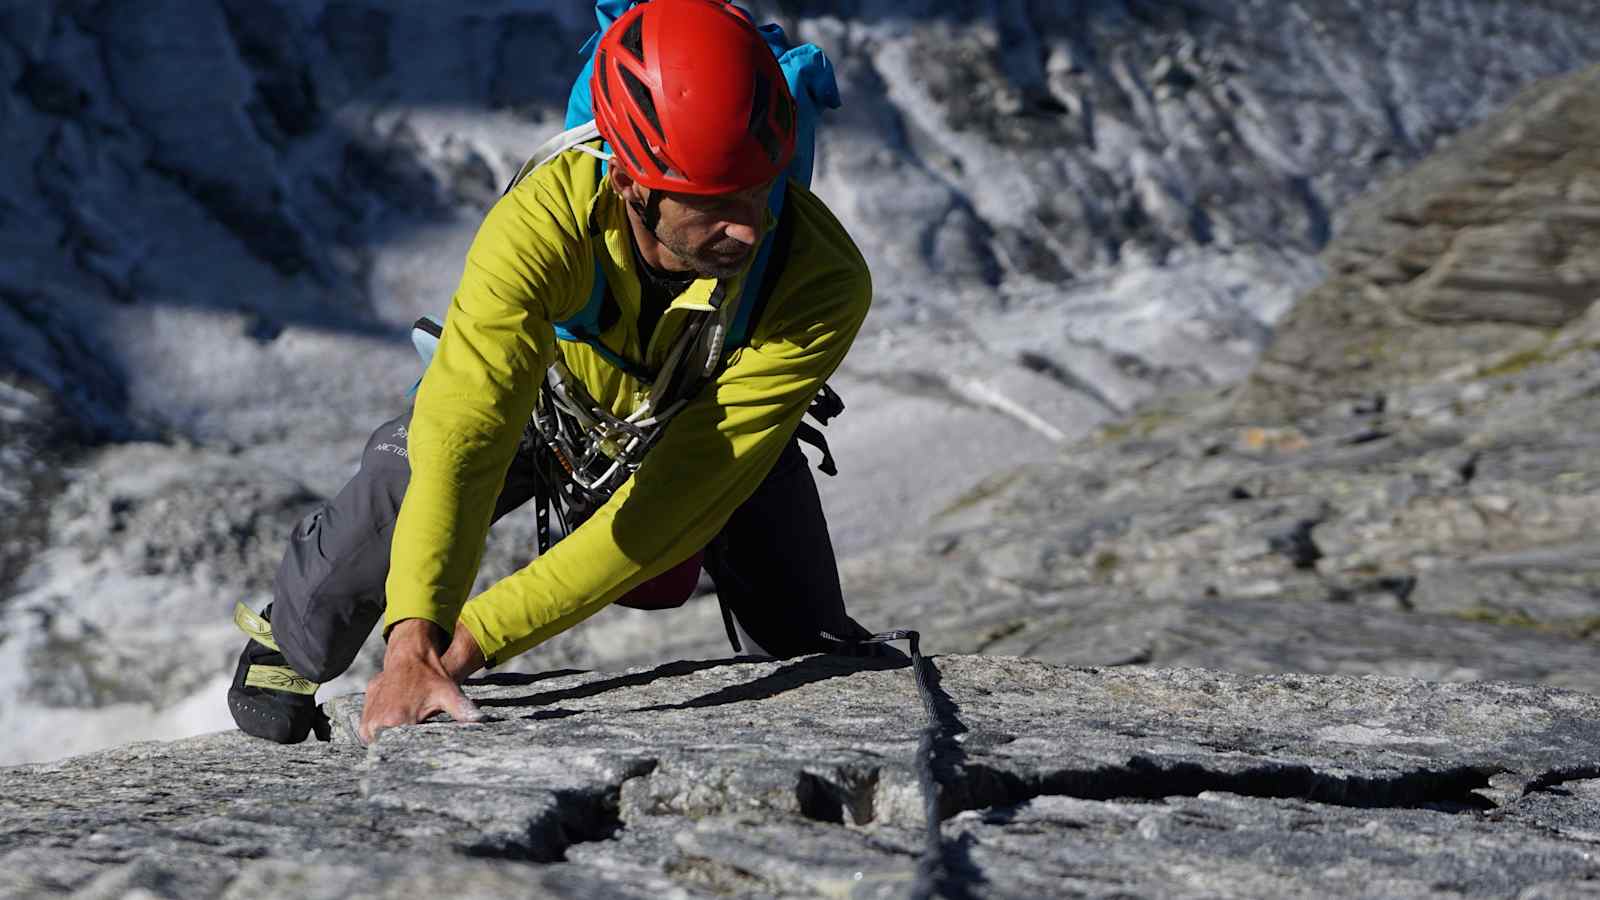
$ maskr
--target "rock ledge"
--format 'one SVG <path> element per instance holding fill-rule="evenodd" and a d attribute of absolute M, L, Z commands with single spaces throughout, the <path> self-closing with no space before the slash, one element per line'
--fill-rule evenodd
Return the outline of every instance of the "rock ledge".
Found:
<path fill-rule="evenodd" d="M 457 897 L 910 896 L 924 846 L 921 792 L 914 763 L 925 718 L 909 667 L 812 656 L 782 662 L 700 660 L 616 673 L 560 672 L 479 680 L 469 690 L 494 720 L 480 726 L 430 725 L 390 731 L 365 751 L 346 737 L 360 697 L 328 704 L 346 738 L 279 748 L 231 732 L 167 744 L 143 744 L 55 763 L 0 771 L 0 895 L 13 896 L 411 896 L 437 889 Z M 933 759 L 944 820 L 939 892 L 947 896 L 1574 896 L 1600 877 L 1600 698 L 1556 689 L 1491 682 L 1444 684 L 1381 677 L 1243 676 L 1196 669 L 1074 669 L 1014 657 L 932 657 L 937 714 Z"/>

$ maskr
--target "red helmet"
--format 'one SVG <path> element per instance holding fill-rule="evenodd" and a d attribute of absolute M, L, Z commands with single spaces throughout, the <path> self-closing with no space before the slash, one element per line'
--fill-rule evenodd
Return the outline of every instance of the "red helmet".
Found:
<path fill-rule="evenodd" d="M 794 153 L 796 119 L 793 99 L 775 56 L 748 17 L 724 0 L 650 0 L 628 10 L 606 31 L 597 48 L 590 88 L 597 127 L 614 151 L 614 160 L 631 178 L 649 188 L 697 194 L 715 194 L 745 190 L 772 179 L 787 167 Z"/>

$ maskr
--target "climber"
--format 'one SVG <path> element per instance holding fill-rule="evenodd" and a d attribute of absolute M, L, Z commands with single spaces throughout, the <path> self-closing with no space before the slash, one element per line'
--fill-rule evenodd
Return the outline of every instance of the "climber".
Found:
<path fill-rule="evenodd" d="M 816 104 L 838 105 L 830 67 L 814 46 L 781 51 L 781 30 L 756 28 L 742 10 L 722 0 L 599 1 L 599 10 L 620 12 L 593 47 L 592 71 L 575 92 L 574 109 L 592 103 L 592 124 L 578 123 L 531 161 L 480 227 L 411 410 L 373 433 L 354 479 L 295 529 L 276 578 L 273 602 L 257 616 L 241 605 L 236 617 L 249 634 L 228 698 L 236 722 L 247 734 L 292 743 L 327 727 L 313 700 L 317 686 L 346 670 L 379 617 L 386 619 L 384 668 L 368 687 L 361 736 L 444 713 L 461 722 L 480 718 L 458 685 L 475 671 L 522 653 L 615 602 L 658 609 L 683 603 L 704 569 L 714 582 L 734 650 L 777 657 L 817 652 L 881 653 L 852 641 L 868 633 L 846 613 L 826 522 L 799 438 L 818 435 L 803 419 L 809 410 L 823 420 L 841 407 L 825 384 L 849 348 L 870 304 L 870 274 L 849 235 L 807 187 Z M 468 600 L 491 522 L 537 497 L 543 539 L 550 507 L 564 533 L 527 566 Z"/>

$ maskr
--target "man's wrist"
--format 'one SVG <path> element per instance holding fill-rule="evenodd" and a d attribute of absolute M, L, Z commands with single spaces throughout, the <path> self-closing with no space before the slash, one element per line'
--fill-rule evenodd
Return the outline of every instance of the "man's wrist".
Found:
<path fill-rule="evenodd" d="M 395 623 L 388 631 L 385 658 L 404 656 L 418 656 L 438 658 L 449 644 L 449 635 L 435 623 L 427 619 L 413 618 Z"/>
<path fill-rule="evenodd" d="M 441 658 L 442 665 L 449 676 L 459 684 L 466 678 L 485 667 L 486 661 L 472 632 L 464 623 L 458 622 L 448 648 Z"/>

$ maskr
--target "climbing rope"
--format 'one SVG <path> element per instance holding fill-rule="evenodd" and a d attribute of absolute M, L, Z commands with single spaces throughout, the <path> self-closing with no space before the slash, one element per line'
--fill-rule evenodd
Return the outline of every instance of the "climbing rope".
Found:
<path fill-rule="evenodd" d="M 939 742 L 944 736 L 944 726 L 929 675 L 932 664 L 920 653 L 920 633 L 914 630 L 892 630 L 846 641 L 824 633 L 825 638 L 847 644 L 884 644 L 901 640 L 908 642 L 916 684 L 927 720 L 920 736 L 916 755 L 915 768 L 922 795 L 925 821 L 924 850 L 916 870 L 916 876 L 910 895 L 913 900 L 928 900 L 939 895 L 939 887 L 948 874 L 945 862 L 946 857 L 942 831 L 939 798 L 941 789 L 933 766 Z"/>

